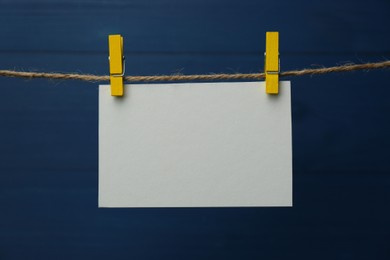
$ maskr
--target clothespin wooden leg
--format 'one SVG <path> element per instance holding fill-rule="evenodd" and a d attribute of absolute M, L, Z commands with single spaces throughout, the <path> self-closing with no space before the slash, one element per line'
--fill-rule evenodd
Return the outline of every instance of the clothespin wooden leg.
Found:
<path fill-rule="evenodd" d="M 123 96 L 124 92 L 123 81 L 124 72 L 125 68 L 124 60 L 123 47 L 123 37 L 120 35 L 109 35 L 109 56 L 110 74 L 111 96 Z"/>
<path fill-rule="evenodd" d="M 266 41 L 265 64 L 265 70 L 266 92 L 268 94 L 278 94 L 279 90 L 279 74 L 280 70 L 279 55 L 279 32 L 266 32 Z"/>

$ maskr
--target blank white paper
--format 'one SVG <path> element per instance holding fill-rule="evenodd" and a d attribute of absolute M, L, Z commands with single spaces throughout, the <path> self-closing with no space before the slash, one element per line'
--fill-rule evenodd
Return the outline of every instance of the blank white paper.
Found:
<path fill-rule="evenodd" d="M 280 85 L 280 95 L 265 94 L 265 82 L 193 83 L 177 84 L 142 84 L 126 85 L 124 97 L 111 97 L 109 85 L 101 85 L 99 89 L 99 207 L 193 207 L 292 206 L 292 147 L 290 82 L 282 81 Z"/>

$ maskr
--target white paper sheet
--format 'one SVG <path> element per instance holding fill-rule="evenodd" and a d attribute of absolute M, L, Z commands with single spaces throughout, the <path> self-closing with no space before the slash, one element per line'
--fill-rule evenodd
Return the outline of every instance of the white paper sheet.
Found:
<path fill-rule="evenodd" d="M 99 207 L 225 207 L 248 206 L 292 206 L 292 150 L 290 82 L 281 82 L 280 95 L 266 95 L 264 82 L 231 82 L 227 83 L 146 84 L 125 85 L 125 97 L 119 98 L 110 96 L 110 86 L 101 84 L 99 94 Z"/>

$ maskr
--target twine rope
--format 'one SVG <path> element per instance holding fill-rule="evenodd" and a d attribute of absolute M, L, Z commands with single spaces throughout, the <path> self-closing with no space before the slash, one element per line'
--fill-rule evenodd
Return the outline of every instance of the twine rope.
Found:
<path fill-rule="evenodd" d="M 212 74 L 190 75 L 164 75 L 142 76 L 124 76 L 124 80 L 127 82 L 158 82 L 189 81 L 205 81 L 228 80 L 260 80 L 265 78 L 265 73 L 252 73 L 248 74 L 236 73 L 234 74 Z M 383 61 L 383 62 L 356 64 L 346 64 L 338 66 L 319 68 L 310 68 L 306 69 L 281 72 L 280 77 L 315 75 L 342 72 L 348 72 L 362 70 L 369 70 L 389 68 L 390 66 L 390 61 Z M 33 79 L 38 78 L 64 80 L 78 80 L 92 82 L 109 81 L 109 76 L 86 74 L 62 73 L 31 72 L 27 72 L 11 70 L 0 70 L 0 76 L 5 77 L 11 77 Z"/>

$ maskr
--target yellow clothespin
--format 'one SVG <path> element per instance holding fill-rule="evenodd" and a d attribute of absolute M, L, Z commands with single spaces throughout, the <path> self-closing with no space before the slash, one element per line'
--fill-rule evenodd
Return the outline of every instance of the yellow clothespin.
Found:
<path fill-rule="evenodd" d="M 109 35 L 109 58 L 110 74 L 111 96 L 123 96 L 124 89 L 123 84 L 123 78 L 125 71 L 125 60 L 123 52 L 123 37 L 120 35 Z"/>
<path fill-rule="evenodd" d="M 265 64 L 265 70 L 266 92 L 268 94 L 278 94 L 279 88 L 279 74 L 280 70 L 279 51 L 279 32 L 266 32 L 266 41 Z"/>

